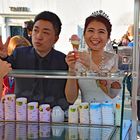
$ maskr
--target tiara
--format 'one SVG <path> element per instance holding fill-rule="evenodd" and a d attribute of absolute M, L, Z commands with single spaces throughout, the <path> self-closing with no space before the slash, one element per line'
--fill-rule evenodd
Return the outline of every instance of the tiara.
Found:
<path fill-rule="evenodd" d="M 101 10 L 97 11 L 96 11 L 91 14 L 91 16 L 95 17 L 100 16 L 104 17 L 105 18 L 109 21 L 110 21 L 109 17 L 106 13 Z"/>

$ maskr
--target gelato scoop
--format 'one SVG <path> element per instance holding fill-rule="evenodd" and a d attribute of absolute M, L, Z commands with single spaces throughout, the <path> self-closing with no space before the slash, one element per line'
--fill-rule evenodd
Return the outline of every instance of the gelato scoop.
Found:
<path fill-rule="evenodd" d="M 73 34 L 70 39 L 69 39 L 72 45 L 74 50 L 77 49 L 78 50 L 80 42 L 80 38 L 77 36 L 79 35 Z"/>

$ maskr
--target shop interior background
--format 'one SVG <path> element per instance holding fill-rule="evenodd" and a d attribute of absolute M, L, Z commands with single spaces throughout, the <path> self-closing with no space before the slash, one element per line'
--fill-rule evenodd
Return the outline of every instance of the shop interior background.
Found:
<path fill-rule="evenodd" d="M 72 47 L 69 41 L 70 36 L 73 34 L 78 34 L 81 38 L 82 34 L 82 29 L 84 24 L 85 18 L 91 14 L 93 12 L 100 9 L 104 11 L 108 14 L 112 24 L 113 25 L 111 37 L 111 40 L 118 39 L 119 39 L 126 33 L 128 26 L 134 22 L 134 1 L 132 0 L 79 0 L 0 0 L 0 33 L 2 36 L 4 42 L 8 36 L 11 35 L 17 34 L 22 34 L 22 29 L 24 21 L 34 19 L 34 16 L 40 12 L 45 10 L 49 10 L 56 13 L 60 18 L 62 22 L 62 29 L 59 40 L 56 44 L 55 47 L 56 49 L 61 51 L 67 54 L 68 51 L 72 50 Z"/>

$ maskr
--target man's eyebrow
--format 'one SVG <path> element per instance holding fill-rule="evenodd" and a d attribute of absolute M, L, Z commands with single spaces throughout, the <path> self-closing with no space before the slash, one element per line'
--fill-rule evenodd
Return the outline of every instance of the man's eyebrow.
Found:
<path fill-rule="evenodd" d="M 44 28 L 43 29 L 43 30 L 50 31 L 52 30 L 46 27 Z"/>
<path fill-rule="evenodd" d="M 52 30 L 46 27 L 44 28 L 43 29 L 43 30 L 50 31 Z M 35 26 L 34 28 L 39 29 L 39 26 Z"/>

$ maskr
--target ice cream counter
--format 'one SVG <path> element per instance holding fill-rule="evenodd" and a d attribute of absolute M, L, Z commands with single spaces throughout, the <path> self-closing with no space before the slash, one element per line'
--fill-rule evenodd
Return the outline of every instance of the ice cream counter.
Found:
<path fill-rule="evenodd" d="M 129 120 L 125 121 L 123 117 L 124 111 L 124 102 L 122 102 L 121 117 L 119 124 L 121 124 L 119 126 L 114 124 L 115 125 L 102 125 L 88 124 L 74 123 L 74 124 L 66 122 L 58 123 L 49 123 L 45 122 L 45 123 L 40 122 L 12 121 L 1 121 L 0 124 L 0 140 L 21 140 L 32 139 L 41 140 L 45 139 L 54 140 L 54 139 L 61 140 L 111 140 L 109 139 L 118 140 L 124 140 L 128 138 L 129 138 L 129 134 L 131 127 L 131 121 Z M 14 70 L 8 75 L 10 76 L 20 78 L 39 78 L 60 79 L 78 79 L 82 78 L 95 79 L 99 79 L 120 80 L 124 81 L 123 84 L 123 89 L 126 89 L 125 88 L 125 78 L 126 76 L 122 73 L 108 73 L 108 74 L 104 76 L 98 75 L 95 73 L 90 74 L 88 73 L 85 75 L 77 75 L 63 71 L 30 71 Z M 122 101 L 124 101 L 125 91 L 126 90 L 122 90 Z"/>

